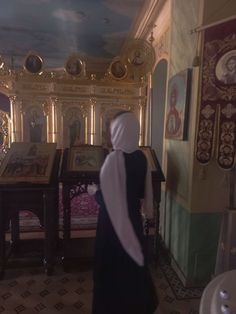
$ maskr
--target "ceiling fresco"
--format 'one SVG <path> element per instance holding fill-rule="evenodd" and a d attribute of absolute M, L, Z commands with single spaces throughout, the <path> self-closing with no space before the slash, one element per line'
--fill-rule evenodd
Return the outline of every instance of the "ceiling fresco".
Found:
<path fill-rule="evenodd" d="M 119 54 L 125 41 L 130 35 L 130 31 L 136 20 L 144 4 L 145 0 L 0 0 L 1 9 L 0 12 L 0 54 L 4 59 L 13 69 L 23 65 L 26 55 L 31 51 L 37 52 L 43 59 L 45 68 L 51 68 L 63 67 L 67 58 L 72 54 L 77 53 L 82 56 L 87 56 L 93 58 L 113 58 Z"/>

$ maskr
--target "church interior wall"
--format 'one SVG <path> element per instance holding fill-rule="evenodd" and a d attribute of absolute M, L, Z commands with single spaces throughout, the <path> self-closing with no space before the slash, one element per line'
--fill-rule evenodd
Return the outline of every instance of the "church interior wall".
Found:
<path fill-rule="evenodd" d="M 228 199 L 228 194 L 229 175 L 218 168 L 214 160 L 204 167 L 199 164 L 195 158 L 195 150 L 199 102 L 201 65 L 194 68 L 192 64 L 195 56 L 199 55 L 199 46 L 201 47 L 202 34 L 190 31 L 200 25 L 210 23 L 231 16 L 232 8 L 235 12 L 235 4 L 231 1 L 190 1 L 186 2 L 173 0 L 171 4 L 171 17 L 168 79 L 177 73 L 187 68 L 192 68 L 192 79 L 190 109 L 188 120 L 188 137 L 186 141 L 164 139 L 164 159 L 162 164 L 165 170 L 166 182 L 162 197 L 166 199 L 163 205 L 165 216 L 161 221 L 161 229 L 166 245 L 169 249 L 172 256 L 172 263 L 183 282 L 187 285 L 204 284 L 210 280 L 214 271 L 221 218 L 221 214 L 227 205 Z M 214 13 L 211 8 L 215 8 Z"/>
<path fill-rule="evenodd" d="M 193 107 L 197 105 L 193 103 L 193 99 L 191 96 L 189 116 L 188 136 L 186 141 L 182 141 L 165 139 L 164 148 L 165 146 L 165 162 L 164 160 L 166 175 L 166 203 L 165 207 L 166 215 L 165 223 L 168 228 L 165 232 L 165 242 L 169 248 L 173 258 L 174 267 L 176 264 L 180 274 L 183 274 L 183 282 L 188 276 L 188 256 L 189 252 L 190 214 L 192 170 L 192 150 L 194 138 L 194 134 L 192 121 L 194 113 Z M 169 53 L 169 70 L 168 77 L 170 78 L 177 73 L 186 69 L 192 67 L 192 61 L 195 53 L 197 37 L 191 35 L 189 30 L 198 23 L 198 15 L 199 5 L 198 1 L 181 2 L 177 1 L 171 1 L 171 8 L 170 48 Z M 189 15 L 190 10 L 193 14 Z M 193 82 L 191 89 L 193 91 Z"/>
<path fill-rule="evenodd" d="M 169 58 L 168 79 L 177 73 L 188 68 L 192 70 L 192 78 L 190 108 L 188 119 L 188 133 L 187 140 L 183 141 L 164 139 L 164 167 L 166 176 L 165 209 L 165 213 L 164 240 L 172 255 L 173 259 L 172 261 L 173 265 L 185 284 L 198 283 L 210 276 L 207 274 L 209 267 L 205 266 L 205 272 L 202 276 L 198 268 L 203 266 L 196 262 L 196 255 L 198 259 L 203 248 L 199 247 L 196 235 L 201 232 L 196 232 L 197 218 L 192 212 L 193 173 L 194 157 L 194 147 L 197 105 L 198 82 L 197 82 L 199 69 L 192 69 L 193 60 L 197 50 L 198 40 L 197 34 L 191 34 L 190 30 L 199 24 L 200 8 L 200 2 L 195 0 L 187 2 L 171 1 L 171 17 L 170 40 Z M 203 242 L 199 238 L 199 243 Z"/>

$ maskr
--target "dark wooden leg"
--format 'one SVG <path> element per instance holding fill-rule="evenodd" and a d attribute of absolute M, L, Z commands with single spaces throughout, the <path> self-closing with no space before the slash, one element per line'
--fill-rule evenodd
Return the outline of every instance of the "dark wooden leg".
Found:
<path fill-rule="evenodd" d="M 158 262 L 157 261 L 159 253 L 159 244 L 160 240 L 159 229 L 159 218 L 160 216 L 159 209 L 161 197 L 161 183 L 160 181 L 153 178 L 152 177 L 153 192 L 153 196 L 154 216 L 154 230 L 153 249 L 153 255 L 154 261 Z"/>
<path fill-rule="evenodd" d="M 0 195 L 0 280 L 3 279 L 5 270 L 6 262 L 6 251 L 5 234 L 5 218 L 3 204 L 3 197 L 1 192 Z"/>
<path fill-rule="evenodd" d="M 17 211 L 12 215 L 11 220 L 11 248 L 13 252 L 13 253 L 17 253 L 20 238 L 19 236 L 20 232 L 19 223 L 19 212 Z"/>
<path fill-rule="evenodd" d="M 55 262 L 56 249 L 58 244 L 58 201 L 57 192 L 56 194 L 54 190 L 50 192 L 44 192 L 43 196 L 44 198 L 44 209 L 45 229 L 44 252 L 44 263 L 45 271 L 47 275 L 52 275 Z"/>
<path fill-rule="evenodd" d="M 145 256 L 148 262 L 149 256 L 149 220 L 146 218 L 145 217 L 144 224 L 144 233 L 146 242 L 145 245 L 146 246 L 145 249 L 146 253 L 145 251 Z"/>
<path fill-rule="evenodd" d="M 63 208 L 63 259 L 62 257 L 63 267 L 65 271 L 67 271 L 67 267 L 66 263 L 67 259 L 68 246 L 70 241 L 71 219 L 71 211 L 70 192 L 70 186 L 64 184 L 62 192 Z"/>

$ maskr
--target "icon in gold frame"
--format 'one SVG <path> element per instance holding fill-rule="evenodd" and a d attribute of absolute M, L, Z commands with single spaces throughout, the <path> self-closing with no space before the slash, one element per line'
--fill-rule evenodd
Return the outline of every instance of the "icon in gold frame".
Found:
<path fill-rule="evenodd" d="M 117 57 L 118 58 L 113 59 L 112 63 L 110 65 L 109 69 L 109 73 L 112 78 L 116 80 L 122 80 L 127 77 L 128 71 L 127 66 L 121 59 Z"/>
<path fill-rule="evenodd" d="M 30 52 L 25 59 L 24 64 L 24 69 L 29 73 L 33 74 L 37 74 L 42 72 L 43 63 L 43 59 L 36 53 L 32 52 Z"/>
<path fill-rule="evenodd" d="M 76 55 L 71 55 L 67 60 L 65 64 L 65 70 L 69 75 L 74 76 L 81 76 L 83 72 L 83 69 L 84 65 L 82 60 Z"/>

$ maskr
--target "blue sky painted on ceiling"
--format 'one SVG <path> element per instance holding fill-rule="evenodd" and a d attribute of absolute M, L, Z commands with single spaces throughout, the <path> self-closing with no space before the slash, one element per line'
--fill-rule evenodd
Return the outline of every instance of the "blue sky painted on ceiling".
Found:
<path fill-rule="evenodd" d="M 36 51 L 43 57 L 46 67 L 60 67 L 64 65 L 66 59 L 70 54 L 75 53 L 97 58 L 111 58 L 118 55 L 126 37 L 129 36 L 129 31 L 142 7 L 144 0 L 0 0 L 0 54 L 15 65 L 22 64 L 24 58 L 29 51 Z"/>

